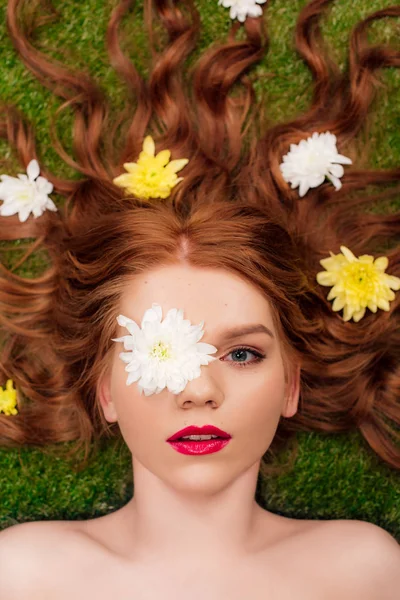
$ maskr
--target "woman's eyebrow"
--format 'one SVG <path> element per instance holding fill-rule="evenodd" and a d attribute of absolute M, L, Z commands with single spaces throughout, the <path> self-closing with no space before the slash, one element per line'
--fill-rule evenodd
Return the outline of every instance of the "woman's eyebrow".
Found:
<path fill-rule="evenodd" d="M 274 336 L 270 329 L 268 329 L 265 325 L 261 324 L 251 324 L 247 325 L 241 325 L 231 329 L 227 330 L 219 337 L 220 341 L 225 342 L 244 335 L 252 333 L 265 333 L 274 339 Z"/>

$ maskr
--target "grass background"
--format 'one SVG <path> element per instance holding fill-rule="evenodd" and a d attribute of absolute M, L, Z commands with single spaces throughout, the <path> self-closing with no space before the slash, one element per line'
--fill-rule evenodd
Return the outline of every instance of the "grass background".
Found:
<path fill-rule="evenodd" d="M 257 500 L 268 510 L 298 519 L 357 519 L 372 522 L 386 529 L 400 542 L 400 475 L 382 463 L 368 447 L 359 432 L 332 436 L 309 433 L 299 434 L 299 453 L 293 471 L 284 475 L 258 479 Z M 0 529 L 28 520 L 67 519 L 85 519 L 106 514 L 124 505 L 133 494 L 131 455 L 126 445 L 114 439 L 102 443 L 99 452 L 84 471 L 76 473 L 69 461 L 35 449 L 0 450 Z M 125 89 L 110 66 L 104 43 L 106 28 L 115 0 L 52 0 L 61 16 L 59 21 L 40 27 L 34 45 L 69 66 L 87 71 L 95 77 L 107 92 L 115 112 L 123 109 Z M 269 52 L 252 71 L 257 75 L 256 94 L 265 93 L 271 122 L 285 121 L 306 110 L 312 94 L 312 76 L 294 49 L 294 29 L 298 14 L 308 0 L 269 0 L 265 12 L 270 38 Z M 17 105 L 32 123 L 37 133 L 39 162 L 60 175 L 72 178 L 81 177 L 61 160 L 52 147 L 49 132 L 49 117 L 62 102 L 46 89 L 26 70 L 13 48 L 5 27 L 6 0 L 0 0 L 0 98 Z M 381 84 L 369 116 L 371 151 L 367 164 L 373 168 L 391 168 L 400 164 L 400 74 L 396 68 L 380 70 Z M 371 13 L 391 5 L 385 0 L 352 0 L 350 11 L 348 0 L 335 0 L 322 20 L 322 31 L 333 55 L 342 69 L 346 67 L 350 32 L 357 23 Z M 218 6 L 217 0 L 197 0 L 196 5 L 202 18 L 203 28 L 197 48 L 187 60 L 188 66 L 215 40 L 224 40 L 230 28 L 229 10 Z M 142 3 L 138 1 L 131 14 L 123 20 L 123 28 L 127 37 L 124 46 L 143 75 L 147 75 L 150 57 L 143 26 Z M 369 43 L 386 43 L 398 48 L 400 20 L 386 18 L 369 26 Z M 48 262 L 44 252 L 37 252 L 16 272 L 27 277 L 38 276 Z M 9 268 L 20 258 L 25 240 L 13 243 L 13 252 L 6 250 L 11 244 L 0 243 L 0 260 Z M 59 120 L 57 130 L 67 150 L 71 148 L 72 113 L 64 111 Z M 7 171 L 11 176 L 23 171 L 10 147 L 1 140 L 0 156 L 8 158 L 15 171 Z M 391 206 L 396 210 L 400 208 L 398 197 Z M 53 194 L 55 201 L 60 204 L 63 199 Z M 286 461 L 285 453 L 277 461 Z"/>

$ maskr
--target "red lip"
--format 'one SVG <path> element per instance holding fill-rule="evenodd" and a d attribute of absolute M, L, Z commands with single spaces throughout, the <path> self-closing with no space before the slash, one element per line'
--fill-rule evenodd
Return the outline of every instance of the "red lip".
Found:
<path fill-rule="evenodd" d="M 206 425 L 202 427 L 190 426 L 185 428 L 177 432 L 169 438 L 168 437 L 167 441 L 173 441 L 178 439 L 181 437 L 191 435 L 216 435 L 225 439 L 229 439 L 232 437 L 228 433 L 212 425 Z"/>

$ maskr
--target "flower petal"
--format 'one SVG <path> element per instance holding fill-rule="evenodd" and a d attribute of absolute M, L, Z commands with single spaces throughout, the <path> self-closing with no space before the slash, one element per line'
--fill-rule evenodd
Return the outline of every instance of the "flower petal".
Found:
<path fill-rule="evenodd" d="M 316 277 L 317 281 L 320 285 L 327 286 L 331 286 L 335 284 L 336 282 L 337 277 L 334 273 L 326 271 L 322 271 L 322 272 L 317 273 Z"/>
<path fill-rule="evenodd" d="M 58 211 L 58 209 L 54 202 L 50 199 L 49 198 L 46 204 L 46 209 L 53 211 Z"/>
<path fill-rule="evenodd" d="M 160 151 L 155 158 L 156 161 L 159 166 L 164 167 L 168 162 L 170 158 L 171 154 L 170 150 L 166 149 L 161 151 Z"/>
<path fill-rule="evenodd" d="M 390 306 L 388 301 L 384 298 L 378 298 L 377 306 L 381 309 L 387 311 L 391 310 L 390 309 Z"/>
<path fill-rule="evenodd" d="M 133 162 L 131 163 L 124 163 L 124 167 L 128 173 L 133 174 L 140 168 L 138 164 Z"/>
<path fill-rule="evenodd" d="M 353 314 L 353 320 L 356 322 L 360 321 L 362 317 L 363 318 L 367 309 L 363 308 L 361 310 L 354 313 Z"/>
<path fill-rule="evenodd" d="M 327 176 L 331 181 L 336 189 L 337 190 L 341 189 L 342 185 L 341 180 L 334 176 L 335 175 L 328 174 Z"/>
<path fill-rule="evenodd" d="M 125 173 L 113 179 L 113 183 L 118 186 L 123 187 L 127 187 L 132 182 L 132 178 L 130 174 L 126 173 Z"/>
<path fill-rule="evenodd" d="M 387 275 L 386 273 L 385 281 L 386 281 L 388 286 L 394 290 L 400 290 L 400 278 L 399 278 L 395 276 Z"/>
<path fill-rule="evenodd" d="M 344 256 L 348 259 L 349 262 L 355 262 L 357 259 L 350 249 L 349 249 L 345 246 L 341 245 L 343 246 L 340 246 L 340 250 Z"/>
<path fill-rule="evenodd" d="M 33 216 L 36 218 L 41 216 L 43 213 L 43 209 L 39 206 L 34 206 L 32 209 Z"/>
<path fill-rule="evenodd" d="M 25 222 L 28 218 L 30 214 L 31 211 L 30 208 L 21 208 L 19 212 L 19 218 L 20 222 Z"/>
<path fill-rule="evenodd" d="M 347 164 L 353 164 L 353 161 L 349 158 L 345 156 L 340 154 L 336 154 L 334 159 L 336 163 Z"/>
<path fill-rule="evenodd" d="M 12 203 L 7 204 L 5 203 L 0 206 L 0 215 L 3 216 L 11 216 L 18 213 L 18 209 L 15 204 L 11 202 Z"/>
<path fill-rule="evenodd" d="M 214 346 L 210 344 L 203 342 L 197 342 L 196 345 L 197 351 L 205 354 L 214 353 L 218 351 L 218 349 Z"/>
<path fill-rule="evenodd" d="M 155 144 L 153 138 L 149 135 L 145 137 L 143 144 L 143 151 L 150 156 L 155 156 Z"/>
<path fill-rule="evenodd" d="M 345 300 L 344 296 L 340 296 L 342 297 L 336 297 L 333 303 L 332 307 L 333 311 L 340 311 L 345 305 Z"/>
<path fill-rule="evenodd" d="M 300 197 L 304 197 L 304 196 L 307 192 L 309 189 L 309 183 L 304 179 L 303 179 L 300 184 L 300 189 L 299 193 Z"/>
<path fill-rule="evenodd" d="M 177 160 L 172 160 L 166 167 L 166 169 L 175 173 L 181 170 L 189 161 L 189 159 L 175 159 Z"/>
<path fill-rule="evenodd" d="M 374 265 L 379 271 L 384 272 L 388 266 L 389 262 L 387 257 L 383 256 L 376 259 L 375 260 Z"/>
<path fill-rule="evenodd" d="M 41 193 L 46 195 L 51 193 L 52 192 L 54 187 L 52 183 L 50 182 L 45 178 L 41 176 L 40 176 L 36 179 L 35 183 L 37 191 Z"/>
<path fill-rule="evenodd" d="M 342 177 L 344 173 L 344 171 L 343 167 L 339 164 L 331 164 L 329 168 L 329 170 L 330 174 L 338 178 Z"/>
<path fill-rule="evenodd" d="M 344 308 L 343 315 L 344 321 L 348 322 L 352 318 L 354 310 L 353 307 L 350 306 L 346 304 Z"/>
<path fill-rule="evenodd" d="M 39 164 L 38 164 L 37 160 L 33 159 L 29 163 L 27 167 L 27 173 L 29 180 L 30 181 L 34 181 L 38 176 L 40 172 Z"/>

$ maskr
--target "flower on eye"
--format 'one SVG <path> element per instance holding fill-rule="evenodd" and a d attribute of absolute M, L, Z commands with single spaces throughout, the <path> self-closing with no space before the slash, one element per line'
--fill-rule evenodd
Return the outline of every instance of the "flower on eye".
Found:
<path fill-rule="evenodd" d="M 177 185 L 184 177 L 177 177 L 176 173 L 184 167 L 189 161 L 188 159 L 179 159 L 170 161 L 171 154 L 170 150 L 162 150 L 155 157 L 155 144 L 151 136 L 148 136 L 144 139 L 143 148 L 139 155 L 137 163 L 124 163 L 124 167 L 128 172 L 116 177 L 113 181 L 117 186 L 125 188 L 126 194 L 132 194 L 139 198 L 166 198 L 171 194 L 171 189 Z"/>
<path fill-rule="evenodd" d="M 29 162 L 27 169 L 27 175 L 19 173 L 17 178 L 6 175 L 0 175 L 0 200 L 4 201 L 0 208 L 0 216 L 10 216 L 18 213 L 20 222 L 25 222 L 31 213 L 36 218 L 42 215 L 45 210 L 57 211 L 57 207 L 54 203 L 48 196 L 53 190 L 53 185 L 46 178 L 39 176 L 40 170 L 38 162 L 34 159 Z"/>
<path fill-rule="evenodd" d="M 162 322 L 162 310 L 160 305 L 153 303 L 151 308 L 145 311 L 140 328 L 135 321 L 122 315 L 117 316 L 117 323 L 127 329 L 131 334 L 111 341 L 124 342 L 124 349 L 129 351 L 120 353 L 119 357 L 128 365 L 124 369 L 129 373 L 126 386 L 137 381 L 141 395 L 143 390 L 146 396 L 160 393 L 166 386 L 173 394 L 179 394 L 185 387 L 187 382 L 200 376 L 200 366 L 206 364 L 217 359 L 208 355 L 217 351 L 217 347 L 199 341 L 204 335 L 203 327 L 204 321 L 194 327 L 189 320 L 183 320 L 183 309 L 170 309 Z"/>
<path fill-rule="evenodd" d="M 342 186 L 340 179 L 344 175 L 344 170 L 341 164 L 334 163 L 352 164 L 352 160 L 338 153 L 336 146 L 336 136 L 330 132 L 322 133 L 314 132 L 310 138 L 301 140 L 297 145 L 291 144 L 289 153 L 283 156 L 283 161 L 279 167 L 285 181 L 291 184 L 292 189 L 299 187 L 299 196 L 303 197 L 309 189 L 317 187 L 324 182 L 325 177 L 331 181 L 338 191 Z"/>
<path fill-rule="evenodd" d="M 374 257 L 366 254 L 356 258 L 352 252 L 345 246 L 340 246 L 341 254 L 336 255 L 330 252 L 331 257 L 319 261 L 326 270 L 318 273 L 316 277 L 318 284 L 325 286 L 333 286 L 327 298 L 328 300 L 335 299 L 331 309 L 338 311 L 344 308 L 344 321 L 348 321 L 352 318 L 357 323 L 364 315 L 367 307 L 376 314 L 378 308 L 386 311 L 390 310 L 389 302 L 395 298 L 394 290 L 400 290 L 400 278 L 386 274 L 385 271 L 388 265 L 388 258 L 383 256 L 378 258 L 374 261 Z"/>
<path fill-rule="evenodd" d="M 18 414 L 18 410 L 16 409 L 17 401 L 17 391 L 13 387 L 13 381 L 10 379 L 8 379 L 4 390 L 0 385 L 0 412 L 4 412 L 7 416 Z"/>
<path fill-rule="evenodd" d="M 254 17 L 258 17 L 262 15 L 262 9 L 258 4 L 263 4 L 268 0 L 219 0 L 218 5 L 221 5 L 226 8 L 230 8 L 230 18 L 233 19 L 237 18 L 242 23 L 246 20 L 247 16 Z"/>

